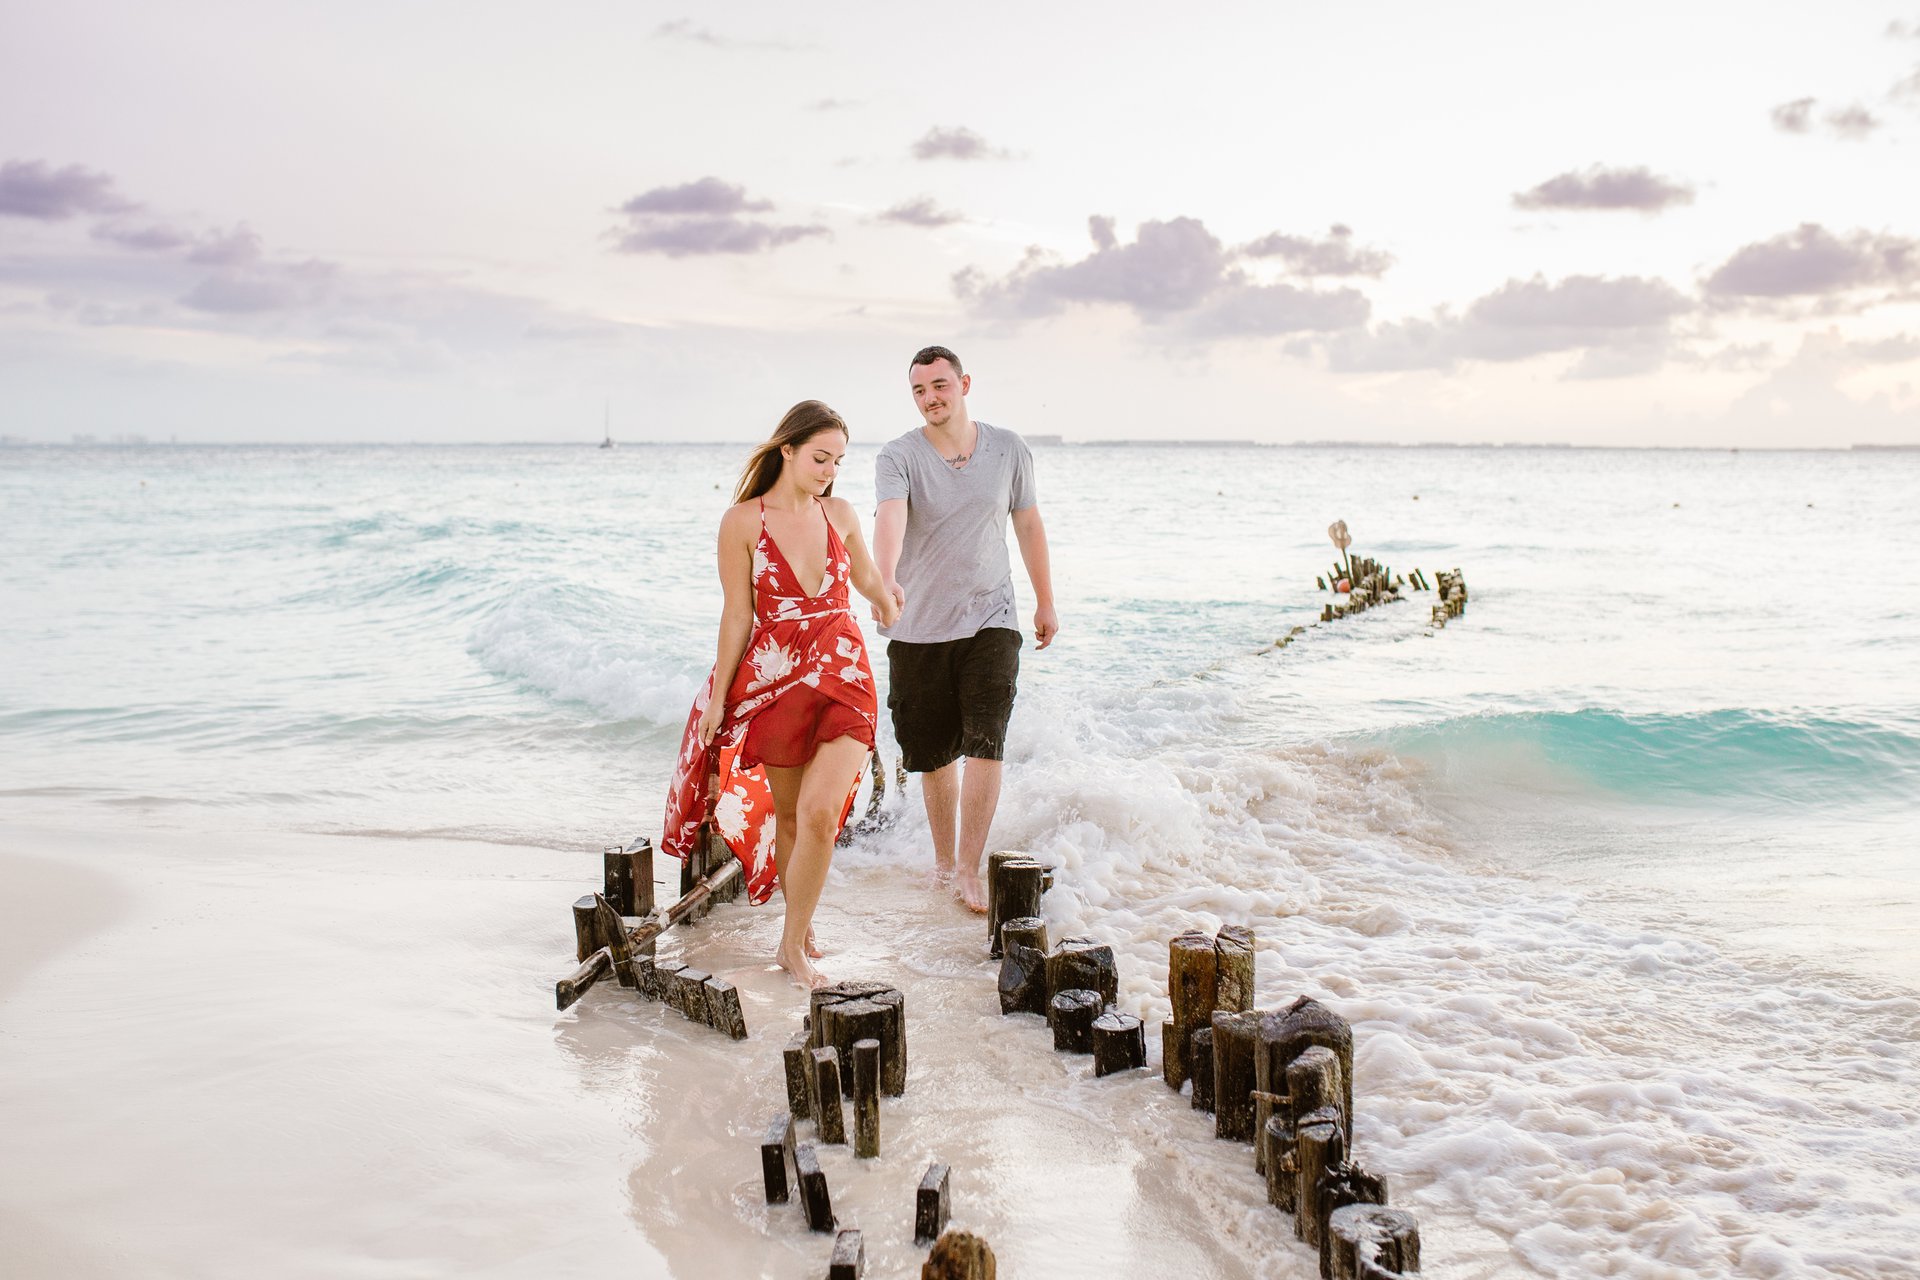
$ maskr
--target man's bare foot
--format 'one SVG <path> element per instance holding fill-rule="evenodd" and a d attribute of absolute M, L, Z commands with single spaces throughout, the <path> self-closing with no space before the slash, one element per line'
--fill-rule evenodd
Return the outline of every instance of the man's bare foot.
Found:
<path fill-rule="evenodd" d="M 787 972 L 795 983 L 805 988 L 815 989 L 829 985 L 829 980 L 812 965 L 803 948 L 790 948 L 784 943 L 776 952 L 776 963 Z"/>
<path fill-rule="evenodd" d="M 987 907 L 984 891 L 979 879 L 977 871 L 963 870 L 957 873 L 955 879 L 956 896 L 972 912 L 985 914 Z"/>
<path fill-rule="evenodd" d="M 817 942 L 813 928 L 809 927 L 807 935 L 805 948 L 807 956 L 814 959 L 823 958 L 826 954 Z"/>

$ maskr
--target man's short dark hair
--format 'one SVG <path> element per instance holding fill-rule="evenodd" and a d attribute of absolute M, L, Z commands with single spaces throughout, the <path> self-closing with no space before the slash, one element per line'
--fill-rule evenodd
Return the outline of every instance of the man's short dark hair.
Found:
<path fill-rule="evenodd" d="M 913 357 L 910 363 L 910 367 L 930 365 L 941 360 L 948 362 L 956 376 L 964 376 L 964 371 L 959 357 L 950 349 L 940 345 L 932 345 L 920 349 Z"/>

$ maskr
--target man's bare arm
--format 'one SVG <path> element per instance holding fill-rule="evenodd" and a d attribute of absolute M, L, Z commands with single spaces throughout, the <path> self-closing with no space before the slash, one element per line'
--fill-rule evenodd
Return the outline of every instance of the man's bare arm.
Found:
<path fill-rule="evenodd" d="M 1036 601 L 1034 620 L 1036 651 L 1048 647 L 1060 627 L 1055 609 L 1049 551 L 1044 525 L 1039 510 L 1036 505 L 1012 513 L 1012 524 L 1026 570 L 1035 593 Z"/>
<path fill-rule="evenodd" d="M 882 501 L 878 505 L 875 518 L 873 542 L 873 558 L 885 589 L 900 603 L 904 603 L 904 592 L 896 580 L 898 562 L 903 549 L 909 502 L 902 498 Z"/>

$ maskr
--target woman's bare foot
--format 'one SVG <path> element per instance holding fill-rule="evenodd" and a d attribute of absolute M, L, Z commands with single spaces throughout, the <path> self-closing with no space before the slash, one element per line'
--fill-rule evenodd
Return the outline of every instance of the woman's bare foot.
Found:
<path fill-rule="evenodd" d="M 812 965 L 803 947 L 794 949 L 783 943 L 776 952 L 776 963 L 789 974 L 793 981 L 804 988 L 815 989 L 828 985 L 829 980 Z"/>
<path fill-rule="evenodd" d="M 809 927 L 806 940 L 805 948 L 807 956 L 814 959 L 823 958 L 827 953 L 818 945 L 813 928 Z"/>
<path fill-rule="evenodd" d="M 984 914 L 987 909 L 984 891 L 976 871 L 962 869 L 955 876 L 956 897 L 972 912 Z"/>

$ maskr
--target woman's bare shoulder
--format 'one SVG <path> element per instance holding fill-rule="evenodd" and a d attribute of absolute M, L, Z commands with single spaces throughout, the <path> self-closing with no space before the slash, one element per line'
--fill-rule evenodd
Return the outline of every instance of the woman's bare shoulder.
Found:
<path fill-rule="evenodd" d="M 849 500 L 835 496 L 826 496 L 821 499 L 824 510 L 837 529 L 844 530 L 857 523 L 858 513 Z"/>

